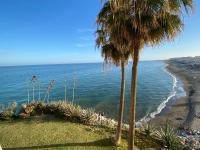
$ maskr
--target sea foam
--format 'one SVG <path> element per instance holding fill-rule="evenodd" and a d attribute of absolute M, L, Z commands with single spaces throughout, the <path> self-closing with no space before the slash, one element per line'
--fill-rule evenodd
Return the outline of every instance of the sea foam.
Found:
<path fill-rule="evenodd" d="M 149 113 L 141 119 L 136 123 L 136 126 L 140 126 L 145 123 L 149 121 L 154 118 L 155 118 L 156 115 L 160 114 L 162 110 L 166 107 L 167 103 L 174 97 L 176 96 L 177 92 L 176 90 L 177 86 L 177 81 L 178 83 L 176 76 L 169 72 L 166 68 L 166 65 L 163 69 L 163 71 L 167 73 L 168 75 L 172 77 L 173 81 L 172 91 L 168 97 L 167 98 L 167 99 L 162 102 L 157 108 L 154 112 L 150 113 Z M 182 87 L 181 86 L 182 91 L 184 91 Z"/>

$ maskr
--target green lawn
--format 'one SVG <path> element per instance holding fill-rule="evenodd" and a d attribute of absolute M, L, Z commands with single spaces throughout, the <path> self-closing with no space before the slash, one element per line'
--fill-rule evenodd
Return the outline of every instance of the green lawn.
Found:
<path fill-rule="evenodd" d="M 0 143 L 3 149 L 4 150 L 24 150 L 31 149 L 60 150 L 64 150 L 71 149 L 69 150 L 78 149 L 98 149 L 102 150 L 125 149 L 127 148 L 127 144 L 124 139 L 121 147 L 114 147 L 110 139 L 114 135 L 112 130 L 107 129 L 98 127 L 90 127 L 83 125 L 54 119 L 50 118 L 51 119 L 43 118 L 35 118 L 33 119 L 13 121 L 6 121 L 0 122 Z"/>

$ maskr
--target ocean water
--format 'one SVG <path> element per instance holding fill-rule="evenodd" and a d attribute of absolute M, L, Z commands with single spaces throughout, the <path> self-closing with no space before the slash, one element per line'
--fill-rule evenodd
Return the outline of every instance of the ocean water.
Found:
<path fill-rule="evenodd" d="M 74 103 L 78 104 L 85 108 L 94 108 L 98 112 L 104 112 L 106 116 L 116 118 L 117 116 L 120 93 L 120 87 L 121 75 L 120 68 L 110 65 L 104 65 L 101 63 L 89 63 L 85 64 L 74 64 L 52 65 L 21 66 L 0 67 L 0 103 L 6 105 L 14 101 L 21 103 L 27 102 L 29 89 L 30 99 L 32 101 L 32 90 L 31 79 L 34 74 L 40 82 L 41 100 L 44 100 L 47 87 L 50 81 L 54 80 L 55 82 L 49 96 L 50 101 L 64 100 L 65 86 L 65 79 L 67 88 L 66 93 L 68 102 L 73 100 L 73 86 L 75 80 Z M 182 89 L 175 76 L 165 70 L 166 64 L 162 61 L 142 61 L 139 63 L 138 78 L 137 103 L 137 120 L 146 120 L 153 117 L 157 114 L 165 107 L 167 102 L 171 99 L 181 95 Z M 130 101 L 130 91 L 131 69 L 131 64 L 128 64 L 126 71 L 126 91 L 125 114 L 125 119 L 127 122 L 129 113 Z M 35 100 L 38 100 L 39 86 L 38 82 L 35 82 Z"/>

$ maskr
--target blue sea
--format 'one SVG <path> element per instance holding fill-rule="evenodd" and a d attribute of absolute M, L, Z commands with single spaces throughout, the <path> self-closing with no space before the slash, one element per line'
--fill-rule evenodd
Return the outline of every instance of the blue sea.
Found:
<path fill-rule="evenodd" d="M 44 100 L 48 84 L 53 80 L 55 81 L 49 95 L 49 101 L 65 100 L 65 84 L 66 86 L 66 96 L 68 101 L 72 101 L 73 97 L 73 86 L 74 88 L 74 103 L 78 104 L 85 108 L 94 108 L 98 112 L 104 112 L 105 115 L 109 117 L 116 118 L 118 110 L 120 91 L 121 69 L 111 65 L 106 65 L 102 63 L 85 63 L 83 64 L 70 64 L 48 65 L 22 66 L 16 66 L 0 67 L 0 104 L 8 105 L 10 103 L 14 101 L 21 103 L 27 102 L 28 96 L 28 90 L 29 92 L 29 99 L 32 100 L 32 86 L 31 82 L 32 76 L 36 76 L 37 80 L 34 85 L 34 93 L 36 102 L 39 98 L 39 90 L 41 99 Z M 138 79 L 137 102 L 137 120 L 152 118 L 159 114 L 166 105 L 167 102 L 174 99 L 178 96 L 183 96 L 183 89 L 181 88 L 182 84 L 177 78 L 165 69 L 166 65 L 163 61 L 141 61 L 139 64 Z M 127 122 L 129 113 L 130 101 L 130 91 L 131 69 L 131 63 L 127 66 L 126 73 L 126 91 L 125 114 L 125 119 Z M 40 90 L 38 89 L 40 84 Z"/>

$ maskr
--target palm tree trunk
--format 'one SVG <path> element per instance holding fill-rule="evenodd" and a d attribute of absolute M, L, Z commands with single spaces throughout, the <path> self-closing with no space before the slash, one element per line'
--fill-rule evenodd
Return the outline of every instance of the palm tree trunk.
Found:
<path fill-rule="evenodd" d="M 114 144 L 116 145 L 120 145 L 121 141 L 122 128 L 123 116 L 124 109 L 125 93 L 125 63 L 123 60 L 121 63 L 121 89 L 120 102 L 118 116 L 118 123 L 115 139 Z"/>
<path fill-rule="evenodd" d="M 139 50 L 135 50 L 133 56 L 132 55 L 133 59 L 132 73 L 131 90 L 131 97 L 130 106 L 129 123 L 129 133 L 128 146 L 128 150 L 134 150 L 134 145 L 135 129 L 135 125 L 136 103 L 136 99 L 137 83 L 137 70 L 139 58 Z"/>

